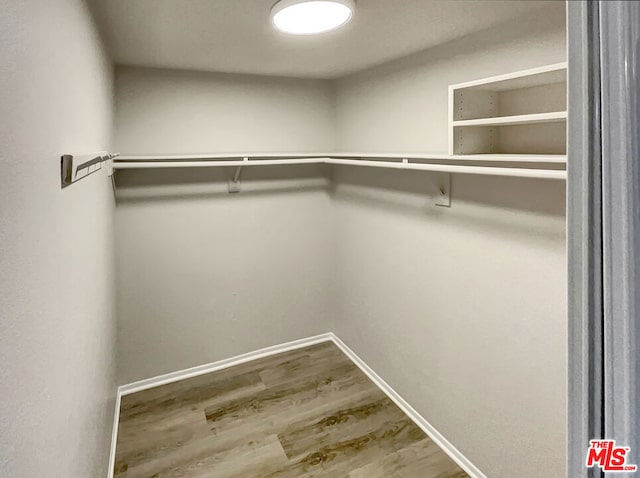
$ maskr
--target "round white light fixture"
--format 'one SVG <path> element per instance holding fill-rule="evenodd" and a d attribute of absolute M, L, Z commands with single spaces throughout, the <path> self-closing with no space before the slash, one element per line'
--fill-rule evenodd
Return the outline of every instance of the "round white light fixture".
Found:
<path fill-rule="evenodd" d="M 355 0 L 281 0 L 271 9 L 271 19 L 275 27 L 282 32 L 298 35 L 307 35 L 321 33 L 335 29 L 349 22 L 355 13 Z"/>

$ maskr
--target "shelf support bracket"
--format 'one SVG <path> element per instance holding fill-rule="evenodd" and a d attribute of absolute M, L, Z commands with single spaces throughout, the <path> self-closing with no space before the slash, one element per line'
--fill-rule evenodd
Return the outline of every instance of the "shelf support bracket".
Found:
<path fill-rule="evenodd" d="M 450 195 L 451 185 L 451 173 L 441 173 L 437 175 L 436 185 L 437 189 L 437 194 L 435 198 L 435 205 L 445 207 L 451 207 L 451 199 Z"/>
<path fill-rule="evenodd" d="M 228 193 L 239 193 L 241 189 L 241 184 L 240 179 L 241 173 L 243 166 L 238 166 L 233 177 L 228 184 Z M 244 157 L 243 159 L 244 163 L 249 161 L 249 157 Z"/>

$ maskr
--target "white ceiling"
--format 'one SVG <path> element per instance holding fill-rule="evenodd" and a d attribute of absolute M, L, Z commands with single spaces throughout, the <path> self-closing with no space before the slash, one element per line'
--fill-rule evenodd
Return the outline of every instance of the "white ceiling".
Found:
<path fill-rule="evenodd" d="M 550 7 L 550 14 L 564 10 L 563 1 L 465 0 L 358 0 L 355 18 L 345 28 L 315 36 L 290 36 L 274 31 L 270 23 L 269 12 L 276 0 L 94 0 L 93 5 L 100 28 L 104 34 L 115 62 L 119 64 L 178 69 L 318 78 L 335 78 L 434 46 L 490 27 L 543 7 Z"/>

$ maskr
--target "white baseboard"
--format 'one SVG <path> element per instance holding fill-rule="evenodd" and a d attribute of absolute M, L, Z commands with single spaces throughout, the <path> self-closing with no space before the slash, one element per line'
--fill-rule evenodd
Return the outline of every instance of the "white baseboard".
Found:
<path fill-rule="evenodd" d="M 108 474 L 108 478 L 113 478 L 114 474 L 116 445 L 117 441 L 118 430 L 119 422 L 119 416 L 121 400 L 121 394 L 119 388 L 116 393 L 116 397 L 114 414 L 110 453 L 109 457 Z"/>
<path fill-rule="evenodd" d="M 419 427 L 455 462 L 472 478 L 486 478 L 486 476 L 469 460 L 410 405 L 388 384 L 378 375 L 352 350 L 334 334 L 330 333 L 332 340 L 354 363 L 364 373 Z"/>
<path fill-rule="evenodd" d="M 262 358 L 284 352 L 290 351 L 328 341 L 332 341 L 334 337 L 332 333 L 326 333 L 289 342 L 261 349 L 211 363 L 161 375 L 120 386 L 118 390 L 121 395 L 126 395 L 147 389 L 190 378 Z"/>
<path fill-rule="evenodd" d="M 343 342 L 335 334 L 330 332 L 258 350 L 215 362 L 138 381 L 118 387 L 116 398 L 108 474 L 108 478 L 114 477 L 115 458 L 120 406 L 122 396 L 174 382 L 216 371 L 258 359 L 324 342 L 331 341 L 339 348 L 419 427 L 455 462 L 472 478 L 487 478 L 484 474 L 476 467 L 423 417 L 412 407 Z"/>

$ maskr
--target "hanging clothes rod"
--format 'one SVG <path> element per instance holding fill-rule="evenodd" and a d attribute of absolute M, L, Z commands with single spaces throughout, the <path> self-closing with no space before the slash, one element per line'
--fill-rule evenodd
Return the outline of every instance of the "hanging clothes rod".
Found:
<path fill-rule="evenodd" d="M 436 160 L 478 162 L 477 161 L 530 163 L 547 162 L 560 163 L 567 159 L 562 155 L 481 155 L 474 157 L 439 155 L 410 156 L 398 155 L 363 155 L 359 156 L 343 154 L 319 155 L 305 155 L 297 156 L 286 154 L 278 156 L 270 154 L 250 156 L 211 155 L 133 156 L 121 156 L 113 162 L 113 169 L 148 169 L 206 167 L 230 167 L 323 164 L 372 167 L 468 174 L 536 178 L 566 180 L 566 170 L 467 165 L 423 163 L 414 161 Z"/>
<path fill-rule="evenodd" d="M 452 173 L 484 175 L 537 178 L 566 180 L 566 170 L 535 169 L 523 168 L 488 167 L 486 166 L 463 166 L 459 165 L 411 163 L 407 161 L 399 162 L 394 162 L 363 160 L 339 159 L 330 158 L 324 163 L 329 164 L 359 166 L 379 167 L 395 169 L 417 170 L 428 171 Z"/>
<path fill-rule="evenodd" d="M 242 158 L 240 159 L 205 159 L 199 160 L 185 159 L 161 160 L 145 161 L 121 159 L 114 162 L 114 169 L 180 168 L 199 167 L 235 167 L 256 166 L 279 165 L 314 164 L 323 164 L 330 158 L 322 157 L 313 157 L 311 158 L 303 157 L 301 158 L 265 159 Z"/>

